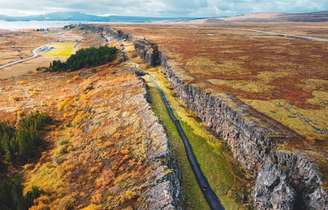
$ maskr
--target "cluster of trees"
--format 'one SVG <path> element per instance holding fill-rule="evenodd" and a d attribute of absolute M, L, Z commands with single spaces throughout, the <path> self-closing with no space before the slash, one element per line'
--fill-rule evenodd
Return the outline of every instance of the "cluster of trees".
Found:
<path fill-rule="evenodd" d="M 17 128 L 12 127 L 6 123 L 0 123 L 0 165 L 1 169 L 0 178 L 0 210 L 28 210 L 32 205 L 34 199 L 40 196 L 41 192 L 38 188 L 34 187 L 33 186 L 32 191 L 28 192 L 24 195 L 22 181 L 19 176 L 9 176 L 5 174 L 6 170 L 9 165 L 15 166 L 17 164 L 24 163 L 34 157 L 37 153 L 39 147 L 42 143 L 40 135 L 40 131 L 43 127 L 51 122 L 51 118 L 44 114 L 37 112 L 35 112 L 22 119 L 18 124 Z"/>
<path fill-rule="evenodd" d="M 37 152 L 38 148 L 41 144 L 40 130 L 47 124 L 52 120 L 46 115 L 42 113 L 37 112 L 29 115 L 21 120 L 18 124 L 17 129 L 14 128 L 5 123 L 0 123 L 0 158 L 2 162 L 1 166 L 2 168 L 6 165 L 19 162 L 24 163 L 30 159 L 34 157 Z"/>
<path fill-rule="evenodd" d="M 76 52 L 74 55 L 70 56 L 66 62 L 62 62 L 58 60 L 53 61 L 50 65 L 49 67 L 49 71 L 57 72 L 62 71 L 71 71 L 78 70 L 84 68 L 93 67 L 101 65 L 108 63 L 112 61 L 116 58 L 117 50 L 118 52 L 117 48 L 113 47 L 103 46 L 104 47 L 94 48 L 90 48 L 82 49 Z"/>
<path fill-rule="evenodd" d="M 0 167 L 1 171 L 4 171 L 8 162 L 11 162 L 13 158 L 12 158 L 17 150 L 16 145 L 15 133 L 15 129 L 9 126 L 8 124 L 4 123 L 0 123 Z"/>
<path fill-rule="evenodd" d="M 42 192 L 39 188 L 35 187 L 33 187 L 31 191 L 27 192 L 24 196 L 23 191 L 23 187 L 21 178 L 18 176 L 14 176 L 16 177 L 3 177 L 0 181 L 0 209 L 3 210 L 28 210 L 33 204 L 34 199 L 38 198 L 41 194 Z"/>

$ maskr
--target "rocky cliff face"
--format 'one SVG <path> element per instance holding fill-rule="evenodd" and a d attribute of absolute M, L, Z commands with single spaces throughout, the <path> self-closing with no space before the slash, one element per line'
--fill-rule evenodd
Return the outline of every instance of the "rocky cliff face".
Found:
<path fill-rule="evenodd" d="M 305 156 L 292 154 L 287 152 L 274 152 L 266 158 L 266 161 L 258 173 L 253 195 L 255 205 L 260 209 L 301 209 L 324 209 L 324 210 L 328 209 L 328 200 L 327 193 L 321 186 L 321 178 L 314 164 L 309 161 Z"/>
<path fill-rule="evenodd" d="M 157 118 L 152 111 L 150 105 L 148 104 L 142 115 L 144 120 L 143 119 L 144 126 L 149 128 L 150 133 L 148 138 L 152 140 L 150 147 L 147 155 L 150 163 L 155 170 L 153 178 L 153 186 L 148 189 L 144 194 L 144 202 L 140 202 L 140 206 L 137 208 L 141 210 L 146 209 L 176 210 L 181 209 L 179 201 L 181 191 L 179 173 L 177 165 L 170 148 L 169 142 L 164 130 L 163 126 L 159 123 Z M 147 100 L 149 97 L 145 87 L 145 91 L 144 98 Z"/>
<path fill-rule="evenodd" d="M 148 64 L 153 66 L 161 64 L 163 70 L 173 87 L 178 96 L 183 100 L 187 107 L 194 111 L 198 116 L 215 134 L 223 137 L 230 147 L 234 156 L 248 172 L 252 174 L 256 180 L 253 192 L 254 206 L 257 209 L 307 209 L 328 210 L 328 197 L 327 193 L 322 186 L 322 179 L 319 172 L 314 164 L 306 157 L 300 153 L 283 152 L 276 150 L 276 142 L 287 140 L 290 138 L 297 138 L 297 135 L 283 126 L 260 114 L 247 105 L 235 98 L 224 94 L 212 94 L 182 80 L 160 50 L 157 45 L 146 40 L 134 40 L 136 50 L 140 57 Z"/>
<path fill-rule="evenodd" d="M 156 66 L 161 64 L 161 54 L 159 50 L 157 45 L 146 40 L 137 40 L 135 41 L 134 41 L 136 52 L 137 50 L 137 53 L 148 65 L 152 66 Z"/>

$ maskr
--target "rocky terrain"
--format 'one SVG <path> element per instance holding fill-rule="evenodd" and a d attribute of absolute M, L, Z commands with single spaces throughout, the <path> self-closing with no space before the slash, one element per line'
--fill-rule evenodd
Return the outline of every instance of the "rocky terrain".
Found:
<path fill-rule="evenodd" d="M 180 191 L 177 170 L 166 135 L 163 128 L 158 122 L 146 100 L 146 93 L 143 81 L 134 75 L 126 65 L 117 63 L 70 73 L 41 73 L 0 80 L 0 119 L 14 125 L 25 114 L 36 110 L 49 114 L 56 122 L 46 133 L 44 137 L 47 143 L 47 148 L 42 154 L 38 161 L 25 165 L 22 173 L 24 180 L 24 190 L 28 191 L 33 187 L 38 187 L 43 193 L 34 203 L 31 209 L 173 209 L 179 209 L 178 199 Z"/>
<path fill-rule="evenodd" d="M 190 109 L 197 113 L 198 117 L 207 124 L 210 129 L 217 134 L 224 137 L 231 149 L 236 159 L 240 161 L 244 168 L 252 174 L 256 180 L 253 192 L 254 207 L 258 209 L 327 209 L 328 201 L 326 175 L 326 157 L 324 151 L 319 149 L 314 145 L 308 150 L 309 144 L 306 140 L 307 136 L 303 137 L 286 126 L 260 113 L 236 97 L 225 93 L 215 92 L 193 83 L 193 79 L 180 70 L 181 66 L 175 63 L 171 53 L 168 58 L 164 52 L 154 43 L 144 39 L 140 40 L 134 38 L 130 35 L 131 40 L 133 40 L 139 56 L 145 60 L 149 65 L 161 64 L 163 71 L 171 82 L 172 86 L 177 94 L 185 103 Z M 138 34 L 142 33 L 143 29 L 139 28 Z M 327 137 L 322 137 L 322 141 Z"/>

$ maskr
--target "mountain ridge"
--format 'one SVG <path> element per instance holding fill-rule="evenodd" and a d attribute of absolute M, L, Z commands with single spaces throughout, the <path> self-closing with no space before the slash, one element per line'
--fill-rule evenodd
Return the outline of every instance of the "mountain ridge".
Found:
<path fill-rule="evenodd" d="M 9 21 L 70 21 L 93 22 L 133 22 L 137 23 L 161 21 L 186 21 L 199 19 L 203 19 L 205 18 L 187 17 L 154 17 L 132 16 L 118 16 L 114 15 L 106 16 L 101 16 L 89 14 L 78 12 L 55 12 L 41 15 L 23 16 L 12 16 L 0 15 L 0 20 Z"/>
<path fill-rule="evenodd" d="M 177 22 L 199 20 L 217 19 L 221 20 L 230 21 L 246 21 L 265 22 L 269 21 L 278 22 L 288 21 L 293 22 L 321 22 L 328 21 L 328 11 L 321 11 L 319 12 L 297 13 L 289 13 L 267 12 L 262 12 L 245 14 L 236 16 L 226 17 L 157 17 L 135 16 L 123 16 L 115 15 L 103 16 L 88 14 L 80 12 L 57 12 L 40 15 L 22 16 L 12 16 L 0 15 L 0 20 L 7 21 L 70 21 L 93 22 L 123 22 L 136 23 L 159 22 L 166 22 L 164 21 Z"/>
<path fill-rule="evenodd" d="M 319 11 L 321 12 L 295 13 L 284 13 L 264 12 L 252 13 L 236 16 L 224 18 L 224 20 L 229 21 L 243 21 L 241 22 L 247 21 L 268 22 L 266 21 L 280 22 L 284 21 L 297 22 L 321 22 L 328 21 L 328 11 Z"/>

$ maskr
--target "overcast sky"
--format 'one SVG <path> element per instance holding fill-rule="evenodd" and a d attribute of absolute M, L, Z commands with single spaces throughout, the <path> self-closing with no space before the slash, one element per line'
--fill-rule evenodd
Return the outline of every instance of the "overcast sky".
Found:
<path fill-rule="evenodd" d="M 253 12 L 298 12 L 321 11 L 328 10 L 328 0 L 0 0 L 0 14 L 10 15 L 14 16 L 41 14 L 52 12 L 77 11 L 91 14 L 104 15 L 119 15 L 142 16 L 219 16 L 243 14 Z"/>

